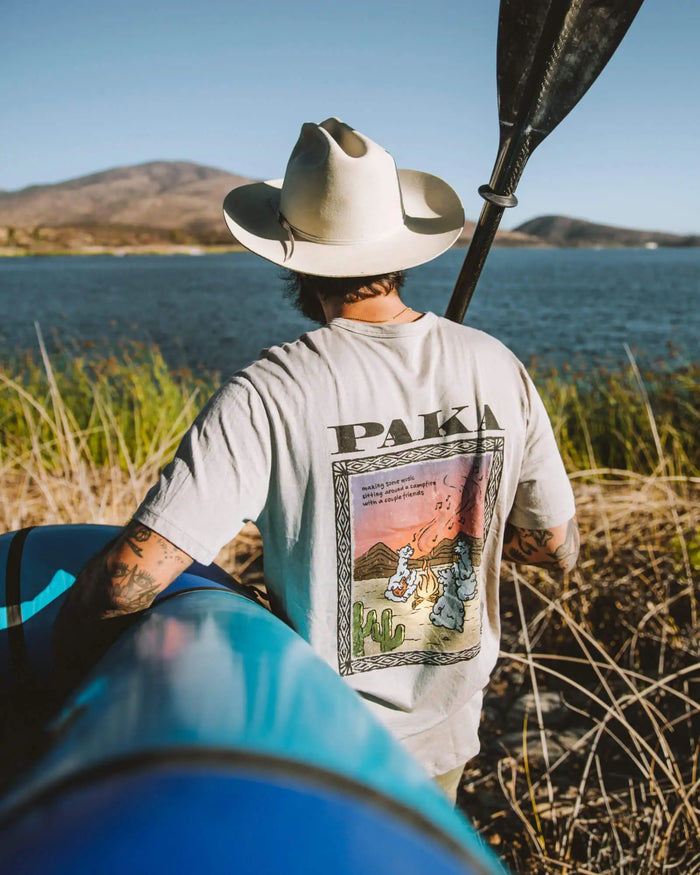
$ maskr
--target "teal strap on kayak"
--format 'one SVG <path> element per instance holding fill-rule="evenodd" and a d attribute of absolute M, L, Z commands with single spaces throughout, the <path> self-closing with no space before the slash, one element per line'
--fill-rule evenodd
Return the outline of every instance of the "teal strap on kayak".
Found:
<path fill-rule="evenodd" d="M 20 625 L 30 619 L 54 601 L 72 586 L 75 581 L 75 576 L 64 570 L 59 569 L 54 574 L 48 585 L 36 596 L 32 599 L 19 604 L 19 611 L 13 610 L 10 617 L 7 606 L 0 608 L 0 630 L 8 629 Z"/>

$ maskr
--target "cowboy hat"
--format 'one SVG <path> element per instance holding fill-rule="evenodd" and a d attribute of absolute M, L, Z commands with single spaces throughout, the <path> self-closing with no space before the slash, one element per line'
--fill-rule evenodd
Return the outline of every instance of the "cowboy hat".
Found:
<path fill-rule="evenodd" d="M 459 198 L 449 185 L 434 175 L 411 170 L 397 170 L 393 158 L 377 144 L 334 117 L 319 124 L 305 123 L 289 160 L 284 179 L 248 184 L 232 190 L 224 200 L 224 217 L 230 231 L 244 247 L 272 262 L 302 273 L 332 277 L 376 275 L 406 269 L 431 260 L 451 246 L 464 228 L 464 214 Z"/>

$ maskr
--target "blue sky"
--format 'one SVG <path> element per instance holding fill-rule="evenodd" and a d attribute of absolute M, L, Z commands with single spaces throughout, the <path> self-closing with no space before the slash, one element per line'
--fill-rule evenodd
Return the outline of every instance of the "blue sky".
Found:
<path fill-rule="evenodd" d="M 352 3 L 312 0 L 191 0 L 122 0 L 36 0 L 30 3 L 0 4 L 0 189 L 15 190 L 31 184 L 59 181 L 112 167 L 160 159 L 187 159 L 256 178 L 281 176 L 302 122 L 337 115 L 387 148 L 400 166 L 430 171 L 446 178 L 461 194 L 467 215 L 476 219 L 482 203 L 475 189 L 489 178 L 498 145 L 495 54 L 498 0 L 356 0 Z M 700 232 L 700 114 L 698 110 L 700 9 L 699 0 L 646 0 L 616 55 L 576 109 L 533 154 L 518 189 L 520 206 L 506 214 L 502 227 L 512 227 L 536 215 L 555 213 L 632 227 L 688 233 Z"/>

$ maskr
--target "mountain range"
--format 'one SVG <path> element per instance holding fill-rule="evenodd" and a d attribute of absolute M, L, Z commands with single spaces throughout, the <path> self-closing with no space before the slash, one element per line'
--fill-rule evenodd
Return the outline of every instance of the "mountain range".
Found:
<path fill-rule="evenodd" d="M 53 251 L 95 251 L 118 248 L 154 248 L 205 245 L 230 245 L 234 243 L 222 221 L 221 205 L 228 190 L 252 180 L 223 170 L 185 161 L 157 161 L 132 166 L 116 168 L 54 184 L 36 185 L 16 191 L 0 191 L 0 254 L 38 253 Z M 513 231 L 498 231 L 495 245 L 518 246 L 640 246 L 646 244 L 692 246 L 700 245 L 700 238 L 616 228 L 558 216 L 546 216 L 526 222 Z M 468 221 L 458 243 L 465 246 L 473 233 L 474 222 Z"/>

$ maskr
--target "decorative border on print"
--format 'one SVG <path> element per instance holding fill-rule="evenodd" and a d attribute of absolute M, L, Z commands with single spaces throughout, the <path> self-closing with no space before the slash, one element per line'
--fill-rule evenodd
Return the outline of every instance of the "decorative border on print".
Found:
<path fill-rule="evenodd" d="M 350 669 L 346 674 L 354 674 L 373 670 L 379 668 L 385 668 L 411 664 L 448 665 L 472 659 L 481 652 L 481 642 L 468 649 L 446 653 L 439 651 L 411 651 L 403 653 L 389 653 L 366 657 L 361 657 L 351 660 Z"/>
<path fill-rule="evenodd" d="M 351 534 L 350 479 L 352 475 L 401 467 L 413 463 L 462 455 L 494 454 L 485 496 L 483 542 L 487 539 L 494 510 L 503 468 L 504 436 L 462 439 L 446 443 L 425 445 L 376 456 L 332 462 L 336 527 L 336 552 L 338 591 L 338 659 L 340 676 L 345 676 L 378 668 L 393 667 L 404 664 L 450 664 L 473 658 L 480 651 L 480 643 L 467 650 L 448 653 L 437 651 L 410 651 L 406 653 L 391 653 L 353 659 L 351 638 L 352 539 Z"/>

